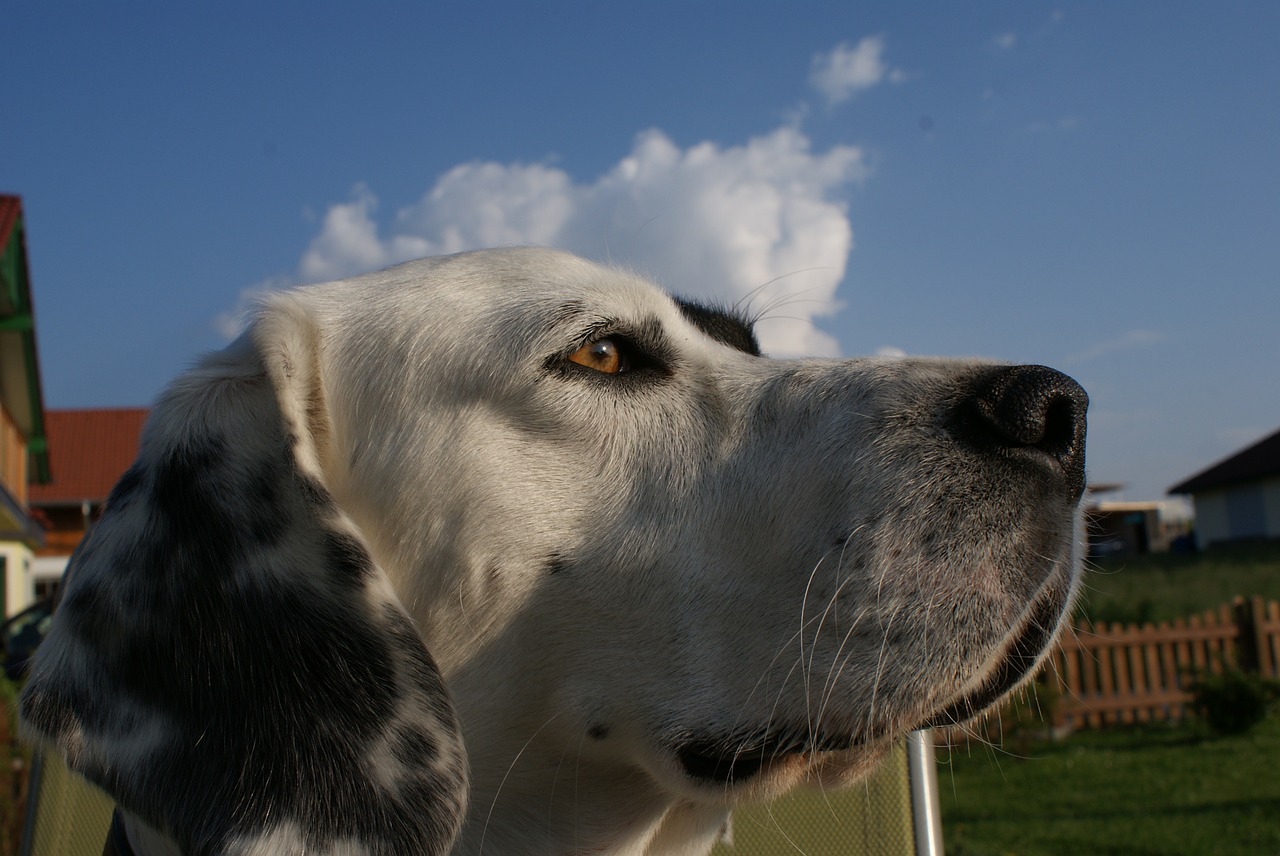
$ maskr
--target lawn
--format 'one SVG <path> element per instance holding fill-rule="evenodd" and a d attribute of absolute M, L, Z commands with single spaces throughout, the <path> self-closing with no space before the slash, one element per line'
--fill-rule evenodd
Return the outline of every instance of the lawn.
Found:
<path fill-rule="evenodd" d="M 1280 545 L 1260 544 L 1189 555 L 1164 554 L 1110 559 L 1091 564 L 1086 577 L 1080 613 L 1094 620 L 1134 622 L 1169 620 L 1202 612 L 1228 602 L 1234 597 L 1258 595 L 1280 601 Z"/>
<path fill-rule="evenodd" d="M 1280 853 L 1280 777 L 1275 772 L 1280 756 L 1280 717 L 1273 716 L 1249 733 L 1234 737 L 1210 737 L 1196 724 L 1177 727 L 1150 726 L 1103 732 L 1078 733 L 1063 742 L 1038 744 L 1023 758 L 984 746 L 940 751 L 939 780 L 947 856 L 1039 856 L 1043 854 L 1114 854 L 1164 856 L 1215 854 L 1246 856 Z"/>
<path fill-rule="evenodd" d="M 1244 736 L 1216 737 L 1197 721 L 1178 726 L 1153 725 L 1074 734 L 1060 742 L 1030 741 L 1025 733 L 1005 739 L 1005 749 L 974 745 L 939 752 L 939 780 L 947 856 L 1039 856 L 1047 854 L 1114 854 L 1162 856 L 1213 854 L 1248 856 L 1280 853 L 1280 714 L 1275 713 Z M 1079 612 L 1098 621 L 1161 621 L 1203 612 L 1238 595 L 1258 595 L 1280 600 L 1280 548 L 1273 544 L 1190 556 L 1154 556 L 1107 560 L 1092 568 L 1086 579 L 1086 599 Z"/>

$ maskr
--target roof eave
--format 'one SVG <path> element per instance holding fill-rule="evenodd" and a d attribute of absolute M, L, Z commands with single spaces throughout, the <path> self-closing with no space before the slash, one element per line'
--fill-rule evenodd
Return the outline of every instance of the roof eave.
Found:
<path fill-rule="evenodd" d="M 0 488 L 0 541 L 20 541 L 33 549 L 44 546 L 45 536 L 43 528 L 24 510 L 22 506 L 7 490 Z"/>
<path fill-rule="evenodd" d="M 31 464 L 29 480 L 41 484 L 47 484 L 51 477 L 44 417 L 43 391 L 40 379 L 33 304 L 31 297 L 23 215 L 17 197 L 10 197 L 12 214 L 0 235 L 0 286 L 3 290 L 3 303 L 0 309 L 0 351 L 10 352 L 13 356 L 4 361 L 6 368 L 16 364 L 17 370 L 0 378 L 0 394 L 9 413 L 26 439 Z"/>

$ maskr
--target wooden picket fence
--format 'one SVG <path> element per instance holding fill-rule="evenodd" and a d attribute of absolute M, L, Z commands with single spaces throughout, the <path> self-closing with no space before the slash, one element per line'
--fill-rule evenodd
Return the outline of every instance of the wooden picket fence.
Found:
<path fill-rule="evenodd" d="M 0 697 L 0 856 L 12 856 L 21 852 L 20 848 L 29 774 L 29 750 L 19 742 L 14 726 L 15 718 L 12 705 Z"/>
<path fill-rule="evenodd" d="M 1053 707 L 1053 725 L 1060 731 L 1157 720 L 1179 720 L 1193 712 L 1190 685 L 1197 675 L 1236 668 L 1271 678 L 1280 677 L 1280 603 L 1256 598 L 1240 599 L 1200 615 L 1157 624 L 1129 625 L 1083 622 L 1067 632 L 1046 668 L 1046 682 L 1056 684 L 1057 700 Z"/>

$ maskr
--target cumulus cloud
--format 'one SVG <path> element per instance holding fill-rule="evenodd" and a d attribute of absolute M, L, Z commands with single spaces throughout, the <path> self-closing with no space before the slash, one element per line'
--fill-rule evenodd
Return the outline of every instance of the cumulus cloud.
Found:
<path fill-rule="evenodd" d="M 738 306 L 757 319 L 757 332 L 764 350 L 778 356 L 839 355 L 837 341 L 817 329 L 814 321 L 841 308 L 837 295 L 854 242 L 847 207 L 847 187 L 868 174 L 864 155 L 856 146 L 840 145 L 816 152 L 800 126 L 808 107 L 804 103 L 795 117 L 776 129 L 733 146 L 704 142 L 684 148 L 656 128 L 638 134 L 630 151 L 594 180 L 582 181 L 550 163 L 470 162 L 446 170 L 418 200 L 393 212 L 381 212 L 376 189 L 358 183 L 347 200 L 328 206 L 294 273 L 269 279 L 241 292 L 238 306 L 216 318 L 213 326 L 229 338 L 239 329 L 248 310 L 268 291 L 294 284 L 339 279 L 418 257 L 492 246 L 535 245 L 561 248 L 641 272 L 677 294 Z M 810 82 L 832 106 L 881 83 L 905 80 L 905 74 L 884 62 L 885 39 L 875 35 L 812 57 Z"/>
<path fill-rule="evenodd" d="M 831 50 L 814 56 L 811 65 L 809 83 L 826 98 L 829 107 L 844 102 L 861 92 L 876 86 L 886 79 L 897 83 L 906 78 L 901 70 L 890 68 L 883 59 L 885 44 L 882 36 L 870 36 L 862 39 L 854 46 L 842 42 Z"/>
<path fill-rule="evenodd" d="M 369 187 L 357 185 L 348 201 L 330 206 L 299 264 L 297 281 L 314 282 L 345 277 L 420 256 L 491 246 L 530 244 L 557 247 L 640 271 L 678 294 L 738 305 L 761 317 L 757 328 L 764 349 L 775 355 L 839 355 L 836 340 L 816 329 L 813 320 L 840 308 L 836 296 L 854 240 L 842 188 L 865 177 L 864 154 L 854 146 L 839 146 L 817 153 L 800 129 L 789 125 L 732 147 L 703 142 L 684 149 L 657 129 L 639 134 L 630 152 L 594 182 L 577 182 L 564 170 L 545 164 L 474 162 L 447 170 L 421 198 L 380 223 L 377 197 Z M 230 328 L 243 306 L 223 317 L 223 328 Z M 241 304 L 254 300 L 261 288 L 245 290 Z"/>
<path fill-rule="evenodd" d="M 298 283 L 298 278 L 288 275 L 281 275 L 268 278 L 252 286 L 240 290 L 236 306 L 216 316 L 212 323 L 213 329 L 227 340 L 233 339 L 240 333 L 251 310 L 270 292 L 287 288 Z"/>

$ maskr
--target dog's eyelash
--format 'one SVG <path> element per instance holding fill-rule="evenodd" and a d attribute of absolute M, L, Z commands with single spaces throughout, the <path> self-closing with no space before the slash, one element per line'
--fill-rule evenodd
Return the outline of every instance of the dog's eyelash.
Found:
<path fill-rule="evenodd" d="M 627 337 L 619 335 L 603 335 L 586 343 L 567 357 L 569 362 L 592 370 L 602 374 L 613 375 L 625 374 L 651 367 L 655 364 L 656 360 L 632 340 Z"/>
<path fill-rule="evenodd" d="M 599 327 L 587 335 L 576 346 L 548 362 L 548 368 L 556 368 L 572 374 L 600 378 L 610 382 L 624 382 L 637 375 L 670 374 L 671 359 L 662 345 L 647 345 L 640 342 L 639 338 L 628 333 Z"/>

